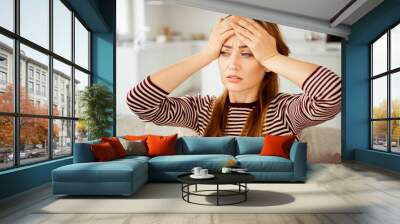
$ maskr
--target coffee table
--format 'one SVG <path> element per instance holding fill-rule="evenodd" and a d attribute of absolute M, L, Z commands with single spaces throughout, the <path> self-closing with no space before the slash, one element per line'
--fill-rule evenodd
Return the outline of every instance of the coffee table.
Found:
<path fill-rule="evenodd" d="M 214 205 L 216 204 L 209 204 L 197 203 L 190 200 L 190 196 L 193 196 L 216 197 L 217 206 L 238 204 L 247 200 L 247 193 L 249 190 L 246 184 L 255 180 L 254 176 L 248 173 L 233 173 L 212 173 L 215 177 L 211 179 L 194 179 L 189 176 L 193 173 L 181 174 L 176 179 L 182 183 L 181 191 L 182 193 L 182 199 L 187 202 L 190 203 L 202 205 Z M 240 196 L 239 200 L 229 203 L 221 203 L 221 197 L 229 197 L 232 196 Z M 215 185 L 217 189 L 213 190 L 198 190 L 196 186 L 199 185 Z M 230 190 L 220 189 L 220 185 L 234 185 L 238 186 L 238 190 Z M 195 191 L 190 191 L 190 186 L 195 186 Z M 214 192 L 217 194 L 206 194 L 204 193 Z"/>

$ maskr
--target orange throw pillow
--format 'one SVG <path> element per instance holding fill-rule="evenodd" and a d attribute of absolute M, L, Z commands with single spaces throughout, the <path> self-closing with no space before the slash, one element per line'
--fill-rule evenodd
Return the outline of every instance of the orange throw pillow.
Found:
<path fill-rule="evenodd" d="M 290 149 L 296 137 L 295 135 L 276 136 L 270 135 L 265 135 L 264 140 L 263 147 L 260 153 L 260 155 L 265 156 L 278 156 L 290 159 Z"/>
<path fill-rule="evenodd" d="M 118 158 L 125 157 L 126 155 L 126 151 L 121 143 L 117 137 L 103 137 L 102 139 L 101 137 L 101 142 L 106 142 L 110 143 L 110 144 L 114 150 L 116 155 Z"/>
<path fill-rule="evenodd" d="M 112 160 L 117 158 L 117 157 L 114 150 L 109 142 L 104 142 L 97 144 L 93 144 L 91 145 L 91 149 L 97 161 L 107 161 Z"/>
<path fill-rule="evenodd" d="M 133 141 L 138 140 L 146 141 L 146 140 L 148 136 L 149 135 L 143 135 L 139 136 L 133 135 L 126 135 L 123 137 L 127 140 Z"/>
<path fill-rule="evenodd" d="M 148 148 L 148 156 L 155 157 L 153 156 L 170 155 L 175 155 L 176 153 L 176 146 L 177 134 L 173 134 L 175 135 L 168 136 L 150 135 L 148 136 L 146 141 Z"/>

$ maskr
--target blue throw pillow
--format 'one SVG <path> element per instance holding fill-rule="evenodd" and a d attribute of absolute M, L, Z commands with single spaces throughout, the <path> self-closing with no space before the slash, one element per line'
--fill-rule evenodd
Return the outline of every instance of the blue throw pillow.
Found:
<path fill-rule="evenodd" d="M 258 154 L 260 153 L 263 146 L 264 141 L 264 137 L 255 137 L 241 136 L 237 136 L 236 139 L 236 155 L 251 154 Z"/>
<path fill-rule="evenodd" d="M 177 144 L 177 154 L 187 154 L 191 155 L 200 154 L 220 154 L 235 155 L 235 140 L 233 136 L 213 137 L 191 136 L 183 136 L 178 139 Z"/>

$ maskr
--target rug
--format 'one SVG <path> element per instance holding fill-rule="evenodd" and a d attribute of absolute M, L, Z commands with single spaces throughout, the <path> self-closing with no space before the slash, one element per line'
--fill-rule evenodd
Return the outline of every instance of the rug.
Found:
<path fill-rule="evenodd" d="M 249 189 L 247 201 L 236 205 L 216 206 L 198 205 L 188 203 L 182 200 L 181 193 L 181 184 L 177 183 L 150 183 L 143 186 L 136 194 L 127 197 L 119 196 L 70 196 L 64 195 L 55 197 L 53 201 L 37 209 L 34 213 L 67 213 L 82 214 L 91 213 L 95 214 L 100 213 L 196 213 L 361 213 L 360 205 L 348 202 L 321 186 L 316 184 L 288 183 L 256 183 L 248 184 Z M 190 200 L 199 203 L 215 204 L 216 198 L 213 193 L 209 192 L 210 196 L 205 197 L 199 196 L 191 196 Z M 199 185 L 198 190 L 210 190 L 215 189 L 215 185 Z M 240 199 L 235 196 L 231 196 L 223 198 L 222 202 L 227 203 Z M 227 190 L 232 189 L 236 186 L 230 185 L 225 185 L 221 188 Z M 193 186 L 190 190 L 195 190 Z"/>

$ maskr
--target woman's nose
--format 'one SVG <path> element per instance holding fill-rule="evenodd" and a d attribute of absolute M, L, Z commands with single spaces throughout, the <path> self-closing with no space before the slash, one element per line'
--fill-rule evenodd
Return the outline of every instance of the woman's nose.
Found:
<path fill-rule="evenodd" d="M 232 53 L 229 57 L 228 62 L 228 66 L 231 68 L 238 68 L 240 64 L 239 57 L 237 53 Z"/>

